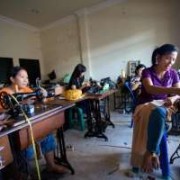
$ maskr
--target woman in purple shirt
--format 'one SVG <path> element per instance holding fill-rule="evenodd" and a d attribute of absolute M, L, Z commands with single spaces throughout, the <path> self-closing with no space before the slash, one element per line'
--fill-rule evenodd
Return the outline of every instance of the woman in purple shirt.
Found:
<path fill-rule="evenodd" d="M 147 132 L 147 137 L 146 152 L 144 155 L 144 162 L 141 167 L 146 172 L 152 172 L 154 168 L 158 168 L 160 160 L 160 165 L 162 172 L 163 179 L 170 180 L 170 174 L 168 156 L 167 150 L 166 133 L 166 129 L 167 107 L 172 106 L 173 102 L 177 97 L 176 95 L 180 95 L 180 83 L 178 75 L 176 71 L 172 67 L 176 60 L 178 53 L 178 48 L 171 44 L 165 44 L 160 47 L 155 49 L 152 55 L 152 66 L 144 70 L 142 74 L 142 90 L 138 100 L 138 104 L 141 104 L 153 101 L 154 100 L 164 100 L 164 106 L 158 107 L 152 110 L 149 120 Z M 136 172 L 138 171 L 139 167 L 133 167 L 133 171 Z M 174 98 L 170 98 L 170 96 L 174 96 Z"/>
<path fill-rule="evenodd" d="M 149 68 L 145 69 L 142 73 L 142 92 L 138 100 L 138 104 L 149 102 L 153 100 L 165 99 L 170 95 L 179 94 L 180 89 L 179 88 L 180 84 L 179 81 L 179 77 L 176 70 L 172 69 L 172 66 L 175 62 L 177 57 L 178 51 L 178 49 L 174 46 L 169 44 L 165 44 L 159 48 L 155 49 L 152 56 L 152 66 Z"/>

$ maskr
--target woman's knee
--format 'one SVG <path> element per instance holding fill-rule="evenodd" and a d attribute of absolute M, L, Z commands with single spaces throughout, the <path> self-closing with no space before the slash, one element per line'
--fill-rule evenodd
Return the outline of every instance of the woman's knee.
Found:
<path fill-rule="evenodd" d="M 166 108 L 161 106 L 162 107 L 156 107 L 152 112 L 155 114 L 153 115 L 164 117 L 168 116 L 167 115 L 167 109 Z"/>
<path fill-rule="evenodd" d="M 42 142 L 41 140 L 41 150 L 43 154 L 48 153 L 46 152 L 54 151 L 56 147 L 56 144 L 54 136 L 51 134 L 50 134 L 46 136 Z"/>
<path fill-rule="evenodd" d="M 167 114 L 167 112 L 166 108 L 162 107 L 158 107 L 156 108 L 152 111 L 150 116 L 149 121 L 148 129 L 155 129 L 159 131 L 161 129 L 162 131 L 165 127 L 165 123 Z"/>
<path fill-rule="evenodd" d="M 156 121 L 157 122 L 158 121 L 162 121 L 163 123 L 166 119 L 167 115 L 167 109 L 164 107 L 157 107 L 153 110 L 152 111 L 150 117 L 150 119 L 152 119 Z"/>

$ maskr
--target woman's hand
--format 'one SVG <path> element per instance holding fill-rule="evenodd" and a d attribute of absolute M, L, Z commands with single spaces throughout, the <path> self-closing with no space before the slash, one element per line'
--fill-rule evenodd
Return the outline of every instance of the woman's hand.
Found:
<path fill-rule="evenodd" d="M 77 89 L 76 86 L 77 85 L 72 85 L 71 88 L 73 90 Z"/>
<path fill-rule="evenodd" d="M 131 88 L 133 91 L 137 89 L 141 86 L 142 83 L 139 81 L 138 83 L 138 81 L 134 83 L 131 85 Z"/>
<path fill-rule="evenodd" d="M 32 104 L 36 101 L 36 97 L 34 96 L 23 100 L 21 103 L 22 104 Z"/>
<path fill-rule="evenodd" d="M 0 116 L 0 122 L 4 121 L 5 119 L 9 118 L 9 115 L 5 113 L 1 113 Z"/>
<path fill-rule="evenodd" d="M 164 102 L 164 106 L 169 108 L 170 107 L 173 105 L 173 100 L 171 98 L 167 98 Z"/>
<path fill-rule="evenodd" d="M 164 105 L 167 109 L 167 121 L 171 121 L 172 114 L 175 113 L 176 113 L 177 109 L 177 106 L 175 102 L 178 100 L 176 99 L 180 96 L 172 96 L 174 97 L 169 97 L 165 100 Z"/>
<path fill-rule="evenodd" d="M 84 82 L 82 86 L 84 89 L 86 87 L 90 87 L 90 82 Z"/>
<path fill-rule="evenodd" d="M 43 95 L 43 97 L 47 97 L 48 94 L 47 91 L 43 88 L 41 86 L 40 90 Z"/>

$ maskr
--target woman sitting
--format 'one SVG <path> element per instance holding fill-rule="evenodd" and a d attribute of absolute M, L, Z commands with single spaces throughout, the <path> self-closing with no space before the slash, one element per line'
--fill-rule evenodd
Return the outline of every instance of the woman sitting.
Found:
<path fill-rule="evenodd" d="M 142 83 L 141 81 L 142 71 L 146 68 L 145 65 L 141 64 L 140 64 L 136 67 L 135 72 L 135 76 L 131 78 L 130 82 L 131 86 L 131 88 L 136 98 L 137 96 L 138 98 L 138 94 L 139 96 L 141 92 L 141 87 Z"/>
<path fill-rule="evenodd" d="M 141 168 L 146 172 L 152 172 L 154 169 L 159 167 L 159 160 L 162 173 L 162 178 L 167 180 L 171 179 L 170 176 L 170 171 L 168 157 L 168 152 L 166 139 L 167 135 L 166 134 L 167 128 L 166 124 L 167 116 L 169 113 L 174 102 L 180 96 L 173 96 L 180 94 L 180 83 L 178 75 L 176 71 L 172 67 L 176 60 L 177 59 L 178 51 L 177 47 L 171 44 L 165 44 L 160 47 L 155 49 L 152 55 L 152 66 L 144 70 L 142 74 L 142 90 L 138 100 L 138 104 L 139 104 L 136 108 L 134 115 L 134 127 L 133 136 L 132 151 L 131 162 L 133 167 L 133 171 L 138 172 Z M 155 105 L 153 100 L 157 100 L 161 102 L 160 106 Z"/>
<path fill-rule="evenodd" d="M 28 79 L 28 75 L 26 70 L 24 68 L 16 66 L 16 67 L 13 68 L 10 75 L 10 82 L 11 82 L 10 86 L 3 88 L 0 92 L 6 91 L 8 94 L 21 93 L 29 93 L 34 91 L 28 87 L 28 83 L 29 83 Z M 39 144 L 40 144 L 41 150 L 44 155 L 47 165 L 47 170 L 51 172 L 60 173 L 60 174 L 63 173 L 67 172 L 68 169 L 61 165 L 56 164 L 54 160 L 54 151 L 56 147 L 56 145 L 54 137 L 52 134 L 50 134 L 45 137 L 45 138 L 41 140 Z M 32 147 L 30 147 L 22 151 L 23 156 L 27 159 L 27 160 L 32 158 L 33 152 Z M 34 99 L 28 99 L 27 102 L 28 103 L 30 104 L 34 102 Z M 43 89 L 43 93 L 45 93 Z"/>
<path fill-rule="evenodd" d="M 84 90 L 90 86 L 90 84 L 88 83 L 84 83 L 84 74 L 86 71 L 86 67 L 82 64 L 78 64 L 74 69 L 72 74 L 68 85 L 68 89 L 79 89 L 83 91 L 86 91 Z"/>

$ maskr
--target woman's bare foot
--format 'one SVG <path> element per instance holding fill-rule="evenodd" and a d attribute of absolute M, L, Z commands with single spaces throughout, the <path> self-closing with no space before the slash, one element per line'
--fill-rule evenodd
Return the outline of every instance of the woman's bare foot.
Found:
<path fill-rule="evenodd" d="M 153 153 L 153 154 L 148 151 L 147 150 L 144 156 L 144 162 L 143 160 L 142 170 L 143 168 L 144 172 L 149 173 L 153 172 L 153 169 L 158 169 L 159 167 L 159 157 L 157 155 Z"/>
<path fill-rule="evenodd" d="M 156 155 L 152 157 L 152 165 L 154 169 L 159 169 L 160 166 L 159 157 Z"/>
<path fill-rule="evenodd" d="M 51 172 L 60 174 L 64 174 L 69 172 L 69 170 L 65 167 L 61 165 L 55 164 L 51 165 L 53 166 L 48 166 L 47 169 L 48 172 Z"/>

